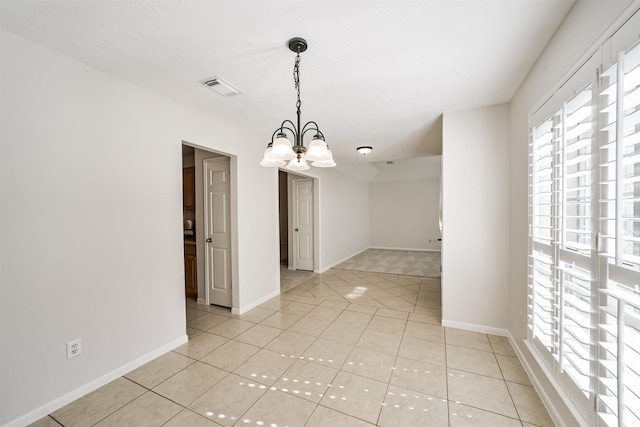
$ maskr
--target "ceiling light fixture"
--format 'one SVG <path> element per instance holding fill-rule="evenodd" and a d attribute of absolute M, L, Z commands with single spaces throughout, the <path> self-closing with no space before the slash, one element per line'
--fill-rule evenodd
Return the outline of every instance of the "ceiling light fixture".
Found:
<path fill-rule="evenodd" d="M 369 154 L 373 149 L 373 147 L 369 146 L 361 146 L 357 148 L 357 151 L 362 154 L 365 155 Z"/>
<path fill-rule="evenodd" d="M 297 92 L 297 126 L 291 120 L 284 120 L 279 128 L 275 130 L 264 154 L 261 166 L 270 167 L 279 167 L 285 165 L 285 161 L 290 160 L 285 169 L 295 171 L 309 170 L 307 161 L 311 161 L 314 167 L 331 167 L 336 166 L 329 148 L 325 142 L 324 136 L 314 121 L 310 121 L 301 127 L 300 74 L 299 70 L 300 54 L 308 49 L 307 42 L 302 38 L 296 37 L 288 41 L 289 49 L 296 53 L 293 75 L 295 88 Z M 315 132 L 307 150 L 303 143 L 304 135 L 309 132 Z M 294 141 L 293 147 L 286 133 L 292 134 Z"/>

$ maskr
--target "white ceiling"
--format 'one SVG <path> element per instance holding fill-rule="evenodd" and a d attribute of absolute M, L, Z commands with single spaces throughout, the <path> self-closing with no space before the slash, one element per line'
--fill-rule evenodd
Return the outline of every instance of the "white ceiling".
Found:
<path fill-rule="evenodd" d="M 376 170 L 374 175 L 370 177 L 359 177 L 371 182 L 413 181 L 418 180 L 439 180 L 441 177 L 441 162 L 442 156 L 438 156 L 416 157 L 391 161 L 373 162 L 368 165 Z"/>
<path fill-rule="evenodd" d="M 339 165 L 361 167 L 363 163 L 380 162 L 441 154 L 441 113 L 508 102 L 570 8 L 574 0 L 322 1 L 91 1 L 1 1 L 0 25 L 5 29 L 63 53 L 93 67 L 214 116 L 222 116 L 251 128 L 264 137 L 255 141 L 257 163 L 273 132 L 285 118 L 295 120 L 295 94 L 292 78 L 294 54 L 287 49 L 287 40 L 298 35 L 307 39 L 310 49 L 301 55 L 302 121 L 315 120 L 325 135 Z M 217 74 L 245 92 L 234 98 L 222 98 L 196 82 Z M 373 145 L 374 151 L 365 157 L 354 151 L 358 145 Z"/>
<path fill-rule="evenodd" d="M 435 169 L 439 171 L 441 166 L 441 156 L 430 156 L 428 157 L 416 157 L 405 159 L 390 161 L 384 161 L 372 162 L 371 166 L 381 171 L 397 169 L 399 168 L 404 169 L 414 168 L 427 169 Z"/>

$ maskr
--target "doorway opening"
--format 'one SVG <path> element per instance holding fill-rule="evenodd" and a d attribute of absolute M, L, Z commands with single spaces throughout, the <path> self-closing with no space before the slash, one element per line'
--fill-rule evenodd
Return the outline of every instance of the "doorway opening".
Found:
<path fill-rule="evenodd" d="M 196 207 L 195 199 L 196 195 L 195 190 L 195 151 L 193 147 L 182 145 L 182 182 L 183 204 L 183 231 L 184 253 L 185 291 L 185 296 L 188 301 L 197 301 L 198 294 L 197 279 L 197 267 L 196 238 L 195 233 L 196 215 L 195 211 Z"/>
<path fill-rule="evenodd" d="M 183 177 L 183 214 L 185 289 L 187 304 L 192 303 L 221 306 L 232 310 L 238 306 L 237 285 L 237 229 L 236 158 L 183 142 L 182 149 Z"/>
<path fill-rule="evenodd" d="M 288 186 L 288 174 L 280 170 L 278 171 L 279 205 L 279 235 L 280 265 L 288 267 L 289 262 L 288 243 L 288 223 L 289 219 Z"/>
<path fill-rule="evenodd" d="M 279 220 L 279 241 L 281 276 L 286 275 L 285 270 L 316 272 L 320 269 L 320 252 L 319 229 L 320 225 L 319 210 L 319 179 L 280 170 L 278 174 Z"/>

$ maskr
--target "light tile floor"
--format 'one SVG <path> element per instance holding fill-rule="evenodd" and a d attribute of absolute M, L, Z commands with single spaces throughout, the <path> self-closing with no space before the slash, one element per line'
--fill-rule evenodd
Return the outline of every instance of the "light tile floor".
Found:
<path fill-rule="evenodd" d="M 314 273 L 309 271 L 293 270 L 289 270 L 287 266 L 281 264 L 280 269 L 281 291 L 283 292 L 288 290 L 298 285 L 308 279 L 314 275 Z"/>
<path fill-rule="evenodd" d="M 322 274 L 312 274 L 300 284 L 245 314 L 234 316 L 226 309 L 187 302 L 187 326 L 189 342 L 66 406 L 37 422 L 34 426 L 224 426 L 355 427 L 374 426 L 395 427 L 430 426 L 549 426 L 553 424 L 508 341 L 502 337 L 440 327 L 440 279 L 353 271 L 331 270 Z"/>
<path fill-rule="evenodd" d="M 409 275 L 429 277 L 440 277 L 441 253 L 437 252 L 381 249 L 368 249 L 336 266 L 339 269 L 376 272 Z"/>

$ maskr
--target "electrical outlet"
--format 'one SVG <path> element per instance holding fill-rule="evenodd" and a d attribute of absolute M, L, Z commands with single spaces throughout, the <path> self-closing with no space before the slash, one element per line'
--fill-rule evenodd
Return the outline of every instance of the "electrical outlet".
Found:
<path fill-rule="evenodd" d="M 70 359 L 79 356 L 82 352 L 81 342 L 81 338 L 79 338 L 72 341 L 68 342 L 67 343 L 66 345 L 67 349 L 67 359 Z"/>

